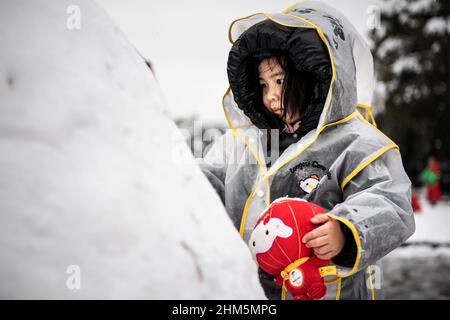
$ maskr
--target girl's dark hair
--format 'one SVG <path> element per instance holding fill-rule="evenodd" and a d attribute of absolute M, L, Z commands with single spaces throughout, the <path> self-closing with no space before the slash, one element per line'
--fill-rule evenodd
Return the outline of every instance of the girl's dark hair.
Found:
<path fill-rule="evenodd" d="M 259 82 L 259 75 L 258 68 L 260 63 L 265 59 L 275 58 L 285 72 L 285 74 L 282 91 L 281 103 L 283 107 L 283 118 L 287 116 L 292 116 L 298 113 L 302 117 L 307 110 L 310 103 L 311 92 L 312 88 L 312 75 L 306 72 L 298 71 L 290 58 L 286 55 L 282 53 L 276 53 L 272 54 L 265 54 L 253 58 L 250 64 L 250 78 L 252 83 L 252 87 L 255 88 L 255 105 L 259 112 L 262 112 L 267 115 L 271 122 L 271 128 L 284 128 L 284 122 L 264 107 L 262 96 L 262 91 Z"/>

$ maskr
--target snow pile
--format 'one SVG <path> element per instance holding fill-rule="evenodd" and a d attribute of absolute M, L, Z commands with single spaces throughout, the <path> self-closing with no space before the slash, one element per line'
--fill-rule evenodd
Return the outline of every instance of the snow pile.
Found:
<path fill-rule="evenodd" d="M 425 189 L 420 189 L 416 194 L 420 204 L 421 210 L 415 213 L 415 217 L 416 229 L 414 234 L 407 240 L 406 245 L 395 250 L 386 257 L 406 258 L 415 256 L 438 255 L 444 254 L 450 256 L 450 228 L 450 203 L 446 201 L 442 201 L 433 206 L 425 199 Z"/>
<path fill-rule="evenodd" d="M 415 213 L 415 217 L 416 229 L 414 234 L 407 240 L 406 245 L 395 250 L 386 257 L 392 257 L 405 258 L 414 256 L 418 256 L 442 254 L 450 255 L 450 232 L 448 231 L 450 227 L 450 203 L 446 201 L 442 201 L 433 206 L 425 199 L 425 190 L 421 189 L 416 194 L 421 207 L 420 211 Z"/>
<path fill-rule="evenodd" d="M 416 226 L 416 230 L 415 232 L 408 242 L 421 242 L 444 243 L 450 245 L 450 204 L 446 202 L 442 201 L 433 206 L 431 206 L 422 196 L 420 203 L 423 210 L 415 215 Z"/>
<path fill-rule="evenodd" d="M 170 156 L 174 147 L 190 153 L 175 125 L 165 114 L 162 96 L 152 74 L 139 56 L 106 15 L 90 1 L 34 1 L 21 0 L 0 2 L 0 97 L 0 298 L 72 298 L 212 299 L 254 299 L 265 298 L 249 251 L 234 228 L 217 196 L 199 169 L 192 163 L 178 163 Z M 79 12 L 80 28 L 71 29 L 68 20 L 74 12 Z"/>

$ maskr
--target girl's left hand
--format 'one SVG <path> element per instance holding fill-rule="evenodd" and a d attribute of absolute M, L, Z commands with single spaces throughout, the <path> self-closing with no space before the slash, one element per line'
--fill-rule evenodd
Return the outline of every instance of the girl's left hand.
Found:
<path fill-rule="evenodd" d="M 340 226 L 340 221 L 331 218 L 325 214 L 318 214 L 310 220 L 314 224 L 321 224 L 321 226 L 315 229 L 304 236 L 302 240 L 308 248 L 314 248 L 314 254 L 319 258 L 325 260 L 330 260 L 339 254 L 343 248 L 345 243 L 345 237 Z"/>

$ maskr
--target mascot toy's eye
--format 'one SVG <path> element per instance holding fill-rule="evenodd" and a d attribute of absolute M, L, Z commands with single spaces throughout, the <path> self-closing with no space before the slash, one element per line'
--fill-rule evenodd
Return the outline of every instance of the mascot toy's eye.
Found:
<path fill-rule="evenodd" d="M 266 229 L 266 235 L 270 234 L 269 233 L 268 229 L 267 231 Z"/>

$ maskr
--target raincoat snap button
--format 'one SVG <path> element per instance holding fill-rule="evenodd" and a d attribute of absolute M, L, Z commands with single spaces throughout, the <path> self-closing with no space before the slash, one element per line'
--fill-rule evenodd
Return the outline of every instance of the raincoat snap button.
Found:
<path fill-rule="evenodd" d="M 257 193 L 257 194 L 259 197 L 263 197 L 264 196 L 264 192 L 262 190 L 258 190 Z"/>

